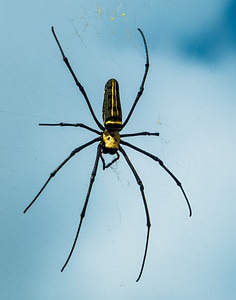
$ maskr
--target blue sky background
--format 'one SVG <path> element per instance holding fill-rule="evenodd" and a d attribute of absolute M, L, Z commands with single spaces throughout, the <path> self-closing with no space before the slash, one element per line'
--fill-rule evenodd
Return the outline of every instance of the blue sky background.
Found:
<path fill-rule="evenodd" d="M 5 300 L 20 299 L 57 299 L 125 299 L 235 299 L 236 291 L 235 223 L 236 199 L 235 170 L 236 115 L 235 85 L 236 65 L 236 1 L 217 0 L 105 1 L 40 1 L 7 1 L 1 4 L 0 84 L 1 88 L 0 125 L 0 200 L 0 298 Z M 75 148 L 93 138 L 94 134 L 78 128 L 38 127 L 39 122 L 81 122 L 96 127 L 83 98 L 76 87 L 62 59 L 50 29 L 52 25 L 79 79 L 83 84 L 100 121 L 105 81 L 113 77 L 119 81 L 124 116 L 128 113 L 138 90 L 144 69 L 144 48 L 137 27 L 144 31 L 149 48 L 150 68 L 144 94 L 124 132 L 133 132 L 143 130 L 160 131 L 160 137 L 141 137 L 128 140 L 159 156 L 182 182 L 193 208 L 193 218 L 188 218 L 188 210 L 181 192 L 170 177 L 155 162 L 127 148 L 130 157 L 144 183 L 150 211 L 152 224 L 148 256 L 143 275 L 139 283 L 135 282 L 140 268 L 146 233 L 145 216 L 141 196 L 133 175 L 122 158 L 111 168 L 103 172 L 100 164 L 78 243 L 70 262 L 64 272 L 60 272 L 71 247 L 77 227 L 95 157 L 95 144 L 77 155 L 60 171 L 26 215 L 22 213 L 46 180 L 50 172 Z"/>

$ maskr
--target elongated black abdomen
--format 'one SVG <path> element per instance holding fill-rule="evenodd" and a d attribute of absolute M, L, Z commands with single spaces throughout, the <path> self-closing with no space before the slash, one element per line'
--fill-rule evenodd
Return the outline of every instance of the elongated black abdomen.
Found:
<path fill-rule="evenodd" d="M 105 86 L 104 95 L 103 109 L 102 114 L 103 118 L 104 126 L 106 129 L 115 130 L 121 130 L 122 124 L 122 113 L 120 100 L 119 93 L 119 86 L 117 80 L 113 79 L 109 79 L 111 80 L 108 80 Z"/>

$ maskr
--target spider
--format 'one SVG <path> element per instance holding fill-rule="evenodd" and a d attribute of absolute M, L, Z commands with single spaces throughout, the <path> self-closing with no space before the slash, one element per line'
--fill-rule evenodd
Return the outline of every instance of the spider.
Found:
<path fill-rule="evenodd" d="M 148 73 L 149 65 L 149 59 L 147 43 L 144 34 L 140 28 L 137 29 L 141 35 L 144 44 L 146 60 L 144 73 L 139 90 L 132 106 L 124 122 L 122 122 L 122 113 L 119 92 L 119 86 L 117 80 L 112 78 L 105 84 L 103 108 L 102 112 L 103 122 L 103 126 L 98 120 L 94 112 L 89 99 L 82 85 L 77 78 L 61 46 L 53 27 L 51 29 L 62 56 L 63 60 L 67 67 L 86 102 L 89 110 L 100 131 L 92 128 L 84 124 L 80 123 L 70 124 L 72 123 L 62 123 L 52 124 L 40 123 L 39 126 L 67 126 L 80 127 L 88 130 L 98 135 L 99 136 L 86 143 L 74 149 L 70 154 L 51 174 L 37 194 L 24 211 L 25 214 L 27 211 L 38 198 L 50 181 L 65 164 L 76 154 L 87 147 L 97 142 L 98 142 L 96 156 L 90 179 L 87 193 L 83 207 L 80 215 L 80 219 L 77 231 L 69 254 L 60 272 L 64 270 L 70 259 L 75 247 L 86 211 L 90 195 L 97 172 L 99 160 L 100 158 L 102 162 L 103 170 L 109 167 L 120 158 L 119 151 L 123 155 L 135 178 L 140 189 L 146 217 L 146 223 L 147 229 L 145 246 L 140 271 L 136 281 L 138 282 L 142 275 L 146 259 L 148 247 L 151 223 L 148 206 L 144 190 L 144 186 L 136 170 L 123 147 L 123 145 L 133 149 L 149 157 L 159 164 L 172 178 L 181 190 L 188 206 L 189 216 L 193 215 L 189 201 L 180 181 L 177 178 L 164 164 L 162 160 L 158 157 L 122 139 L 124 138 L 138 136 L 159 136 L 159 133 L 155 132 L 155 133 L 145 131 L 141 132 L 126 134 L 120 134 L 120 132 L 127 124 L 139 100 L 143 93 L 145 81 Z M 108 154 L 115 156 L 113 160 L 106 165 L 103 155 Z"/>

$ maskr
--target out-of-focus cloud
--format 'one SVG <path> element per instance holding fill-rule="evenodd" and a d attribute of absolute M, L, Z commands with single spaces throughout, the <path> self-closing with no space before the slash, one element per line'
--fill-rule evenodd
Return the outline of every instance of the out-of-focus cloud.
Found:
<path fill-rule="evenodd" d="M 181 42 L 180 47 L 182 52 L 187 56 L 204 61 L 214 62 L 226 56 L 230 52 L 236 52 L 236 1 L 232 0 L 222 9 L 214 19 L 209 22 L 204 22 L 199 24 L 198 28 L 193 31 L 191 35 L 187 34 Z"/>

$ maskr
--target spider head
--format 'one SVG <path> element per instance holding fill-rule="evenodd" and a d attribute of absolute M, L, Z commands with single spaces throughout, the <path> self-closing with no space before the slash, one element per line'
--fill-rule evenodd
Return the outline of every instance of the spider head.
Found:
<path fill-rule="evenodd" d="M 104 153 L 108 153 L 113 154 L 119 149 L 120 137 L 120 135 L 118 131 L 109 131 L 106 129 L 105 129 L 102 135 L 103 146 L 105 151 L 104 152 Z"/>

